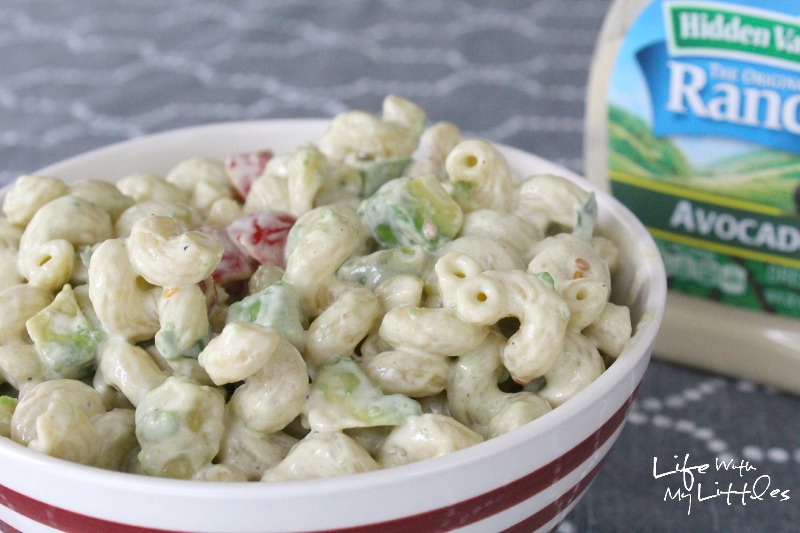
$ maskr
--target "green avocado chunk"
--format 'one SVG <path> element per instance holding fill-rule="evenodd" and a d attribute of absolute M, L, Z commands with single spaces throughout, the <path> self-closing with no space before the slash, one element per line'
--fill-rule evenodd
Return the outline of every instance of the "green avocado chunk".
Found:
<path fill-rule="evenodd" d="M 321 369 L 313 382 L 304 412 L 307 422 L 312 430 L 326 431 L 360 427 L 390 426 L 399 425 L 410 416 L 420 415 L 422 411 L 418 402 L 402 394 L 385 395 L 379 387 L 371 382 L 366 374 L 353 359 L 344 357 L 331 360 Z"/>
<path fill-rule="evenodd" d="M 56 296 L 51 304 L 29 319 L 26 323 L 28 334 L 39 352 L 45 365 L 58 376 L 71 379 L 81 379 L 91 375 L 95 368 L 95 354 L 100 332 L 94 330 L 86 317 L 81 311 L 71 286 L 67 283 Z"/>
<path fill-rule="evenodd" d="M 388 182 L 384 185 L 371 197 L 364 200 L 360 206 L 359 211 L 372 235 L 379 244 L 386 248 L 405 247 L 419 245 L 430 251 L 435 250 L 455 237 L 461 228 L 463 221 L 463 212 L 459 205 L 444 188 L 439 179 L 433 173 L 416 177 L 401 177 Z"/>

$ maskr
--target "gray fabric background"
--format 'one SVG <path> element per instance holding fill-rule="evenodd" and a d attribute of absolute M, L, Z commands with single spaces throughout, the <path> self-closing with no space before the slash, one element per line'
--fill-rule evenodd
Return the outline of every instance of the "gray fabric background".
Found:
<path fill-rule="evenodd" d="M 468 133 L 526 149 L 581 173 L 585 87 L 594 43 L 609 2 L 605 0 L 538 0 L 510 2 L 400 1 L 216 1 L 0 0 L 0 183 L 85 150 L 142 135 L 188 125 L 227 120 L 296 117 L 328 117 L 350 108 L 378 111 L 384 95 L 397 92 L 426 108 L 432 120 L 453 120 Z M 787 532 L 800 530 L 800 399 L 745 381 L 731 380 L 655 361 L 648 371 L 627 425 L 589 493 L 560 527 L 559 532 Z M 658 456 L 660 469 L 690 453 L 689 467 L 728 458 L 747 461 L 757 470 L 732 475 L 714 474 L 704 495 L 732 486 L 737 491 L 764 475 L 759 484 L 789 491 L 789 501 L 732 499 L 729 506 L 724 496 L 694 503 L 688 515 L 686 502 L 664 501 L 666 487 L 680 488 L 678 476 L 655 479 L 652 460 Z"/>

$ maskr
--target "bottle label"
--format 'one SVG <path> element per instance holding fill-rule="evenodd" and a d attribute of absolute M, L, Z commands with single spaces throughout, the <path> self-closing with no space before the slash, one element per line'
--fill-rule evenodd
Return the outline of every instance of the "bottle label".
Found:
<path fill-rule="evenodd" d="M 752 0 L 708 1 L 664 0 L 650 2 L 634 21 L 618 53 L 609 88 L 609 174 L 613 193 L 642 220 L 656 240 L 664 259 L 671 289 L 727 304 L 800 318 L 800 107 L 800 2 Z"/>

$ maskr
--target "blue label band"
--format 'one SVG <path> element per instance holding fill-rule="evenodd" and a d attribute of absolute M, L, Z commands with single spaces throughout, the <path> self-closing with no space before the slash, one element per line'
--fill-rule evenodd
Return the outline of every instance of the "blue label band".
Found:
<path fill-rule="evenodd" d="M 636 56 L 650 92 L 653 116 L 653 133 L 657 136 L 680 135 L 707 135 L 711 127 L 717 136 L 741 140 L 781 150 L 800 153 L 800 76 L 790 71 L 767 66 L 717 58 L 673 57 L 669 55 L 666 42 L 662 41 L 642 49 Z"/>

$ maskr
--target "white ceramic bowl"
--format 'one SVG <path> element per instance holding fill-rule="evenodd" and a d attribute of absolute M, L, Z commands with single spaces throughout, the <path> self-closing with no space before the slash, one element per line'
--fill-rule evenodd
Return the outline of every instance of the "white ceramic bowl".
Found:
<path fill-rule="evenodd" d="M 0 437 L 0 530 L 31 532 L 59 530 L 81 532 L 219 532 L 338 531 L 342 532 L 525 531 L 550 530 L 560 523 L 592 482 L 620 431 L 648 363 L 653 342 L 662 318 L 666 292 L 665 276 L 658 250 L 644 227 L 621 203 L 568 171 L 522 150 L 500 147 L 518 174 L 556 173 L 580 180 L 580 185 L 597 193 L 602 230 L 622 246 L 622 271 L 615 281 L 615 299 L 631 307 L 636 331 L 627 351 L 593 384 L 565 404 L 520 429 L 450 455 L 400 467 L 339 478 L 279 483 L 213 483 L 151 478 L 91 468 L 45 456 Z M 134 171 L 164 174 L 173 164 L 197 156 L 223 157 L 233 152 L 270 148 L 278 152 L 292 150 L 302 143 L 319 138 L 328 122 L 317 120 L 293 120 L 226 123 L 182 129 L 135 139 L 68 159 L 38 171 L 70 181 L 82 179 L 116 179 Z"/>

